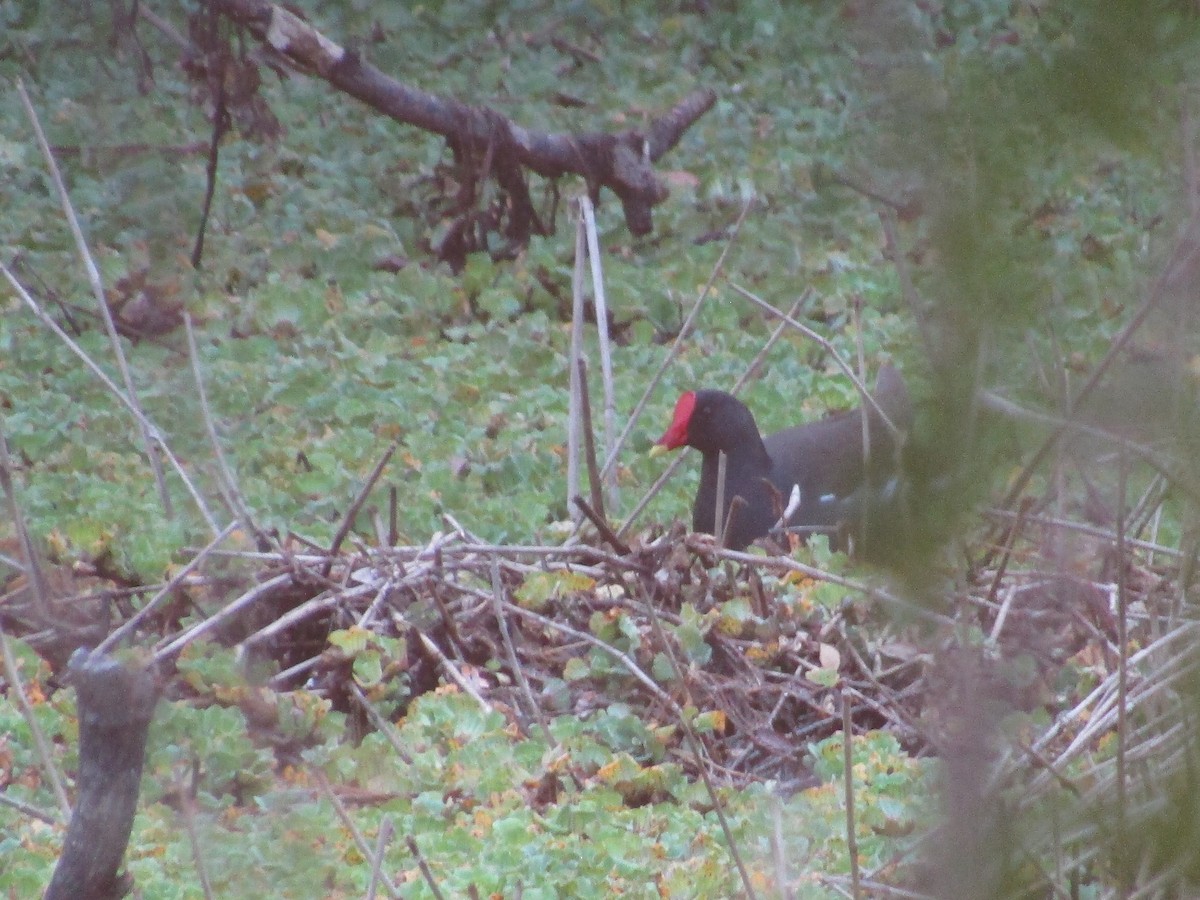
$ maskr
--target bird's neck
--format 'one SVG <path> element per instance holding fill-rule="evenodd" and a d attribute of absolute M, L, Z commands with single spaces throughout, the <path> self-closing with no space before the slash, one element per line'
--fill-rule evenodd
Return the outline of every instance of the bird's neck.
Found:
<path fill-rule="evenodd" d="M 746 437 L 736 446 L 722 451 L 714 449 L 702 452 L 702 476 L 710 472 L 714 484 L 718 473 L 720 456 L 723 451 L 726 455 L 726 479 L 736 476 L 749 476 L 764 477 L 770 473 L 772 462 L 761 437 L 756 430 L 752 439 Z"/>

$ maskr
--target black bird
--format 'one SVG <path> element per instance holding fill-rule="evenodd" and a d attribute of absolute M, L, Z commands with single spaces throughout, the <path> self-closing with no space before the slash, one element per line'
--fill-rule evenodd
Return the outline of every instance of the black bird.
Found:
<path fill-rule="evenodd" d="M 813 423 L 786 429 L 763 438 L 749 409 L 732 395 L 715 389 L 682 393 L 676 405 L 672 423 L 651 451 L 653 455 L 687 445 L 702 453 L 701 479 L 693 508 L 693 530 L 714 533 L 719 453 L 727 454 L 722 518 L 727 522 L 723 545 L 738 551 L 776 526 L 789 503 L 794 486 L 799 487 L 799 502 L 786 524 L 829 533 L 832 548 L 841 549 L 840 531 L 860 532 L 865 511 L 899 492 L 897 458 L 900 440 L 872 405 L 866 405 L 871 460 L 864 461 L 863 410 L 856 408 Z M 893 366 L 881 368 L 873 397 L 901 435 L 910 428 L 912 416 L 911 404 L 903 378 Z M 741 498 L 731 516 L 734 498 Z"/>

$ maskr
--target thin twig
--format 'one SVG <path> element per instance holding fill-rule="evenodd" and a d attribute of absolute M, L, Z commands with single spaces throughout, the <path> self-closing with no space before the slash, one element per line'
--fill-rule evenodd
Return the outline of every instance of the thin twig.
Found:
<path fill-rule="evenodd" d="M 367 609 L 359 619 L 357 625 L 368 630 L 392 594 L 393 585 L 391 579 L 385 579 L 376 592 L 376 596 Z"/>
<path fill-rule="evenodd" d="M 208 5 L 204 10 L 206 14 L 203 26 L 208 30 L 204 39 L 210 50 L 206 58 L 210 104 L 211 120 L 210 142 L 206 165 L 206 182 L 191 260 L 192 269 L 199 270 L 202 262 L 204 243 L 216 188 L 220 151 L 224 137 L 232 125 L 227 89 L 230 80 L 229 71 L 230 67 L 231 43 L 227 39 L 223 42 L 221 37 L 219 12 L 215 5 Z"/>
<path fill-rule="evenodd" d="M 147 8 L 145 4 L 137 3 L 137 14 L 148 22 L 169 40 L 176 45 L 177 49 L 187 52 L 194 50 L 192 42 L 175 28 L 172 24 Z"/>
<path fill-rule="evenodd" d="M 591 414 L 590 394 L 588 386 L 586 361 L 580 358 L 576 363 L 579 373 L 579 394 L 582 436 L 584 441 L 584 453 L 589 482 L 589 493 L 593 507 L 601 517 L 605 517 L 604 492 L 600 474 L 597 465 L 593 420 Z"/>
<path fill-rule="evenodd" d="M 998 593 L 1001 582 L 1011 559 L 1012 551 L 1017 536 L 1020 532 L 1024 519 L 1024 515 L 1027 510 L 1023 507 L 1017 514 L 1017 518 L 1008 532 L 1000 561 L 997 567 L 988 592 L 986 601 L 989 605 L 994 601 Z M 994 644 L 998 637 L 1003 617 L 1001 614 L 997 619 L 991 638 Z"/>
<path fill-rule="evenodd" d="M 238 652 L 244 652 L 257 645 L 276 636 L 300 623 L 326 610 L 342 605 L 348 601 L 369 595 L 375 591 L 374 586 L 368 585 L 349 589 L 343 592 L 325 594 L 314 597 L 275 619 L 261 629 L 243 639 L 237 646 Z"/>
<path fill-rule="evenodd" d="M 411 755 L 402 744 L 393 724 L 376 709 L 355 681 L 351 679 L 348 685 L 351 695 L 367 715 L 373 725 L 391 745 L 393 750 L 401 761 L 407 765 L 412 765 L 413 760 Z"/>
<path fill-rule="evenodd" d="M 852 322 L 856 354 L 857 374 L 862 382 L 866 384 L 866 368 L 865 351 L 862 332 L 861 312 L 862 300 L 861 296 L 856 294 L 851 305 Z M 864 471 L 870 471 L 871 449 L 871 436 L 869 407 L 867 403 L 862 403 L 860 407 Z M 865 521 L 861 527 L 861 533 L 866 534 L 869 530 Z M 869 510 L 870 504 L 864 504 L 864 511 Z"/>
<path fill-rule="evenodd" d="M 997 520 L 1014 522 L 1023 521 L 1028 524 L 1071 531 L 1109 541 L 1117 541 L 1116 531 L 1081 522 L 1027 513 L 1022 511 L 1014 512 L 1010 510 L 985 509 L 983 515 Z M 1179 559 L 1185 556 L 1183 551 L 1160 543 L 1126 537 L 1125 542 L 1127 547 L 1148 551 Z"/>
<path fill-rule="evenodd" d="M 247 530 L 260 539 L 266 536 L 256 526 L 232 470 L 224 453 L 209 406 L 191 315 L 185 311 L 183 315 L 187 346 L 203 422 L 216 460 L 221 482 L 231 511 Z"/>
<path fill-rule="evenodd" d="M 458 670 L 454 664 L 432 640 L 419 629 L 405 621 L 405 626 L 416 633 L 426 651 L 436 658 L 447 675 L 486 712 L 493 712 L 493 707 Z"/>
<path fill-rule="evenodd" d="M 880 209 L 879 213 L 884 239 L 884 254 L 890 256 L 901 288 L 901 294 L 917 327 L 923 341 L 926 359 L 937 360 L 939 356 L 939 345 L 933 334 L 928 315 L 924 311 L 903 251 L 900 246 L 896 226 L 896 216 L 893 209 L 885 205 Z"/>
<path fill-rule="evenodd" d="M 667 482 L 690 456 L 690 448 L 684 448 L 683 452 L 675 457 L 626 518 L 617 532 L 618 537 L 625 537 L 639 516 Z M 759 352 L 743 372 L 734 386 L 730 389 L 730 393 L 736 396 L 757 370 L 762 361 L 782 336 L 787 327 L 785 322 L 781 321 Z M 794 317 L 813 294 L 812 288 L 807 288 L 794 303 L 788 315 Z"/>
<path fill-rule="evenodd" d="M 511 635 L 504 609 L 505 595 L 498 560 L 493 557 L 491 564 L 491 580 L 494 612 L 509 665 L 523 697 L 529 708 L 528 714 L 540 727 L 547 745 L 551 746 L 555 743 L 544 715 L 533 694 L 517 654 Z"/>
<path fill-rule="evenodd" d="M 365 900 L 375 900 L 382 871 L 382 867 L 387 847 L 394 835 L 394 827 L 390 816 L 385 814 L 379 826 L 375 848 L 375 852 L 371 855 L 371 875 Z"/>
<path fill-rule="evenodd" d="M 879 587 L 867 584 L 802 563 L 786 555 L 766 556 L 714 547 L 705 537 L 691 536 L 685 541 L 690 550 L 745 565 L 768 569 L 782 569 L 795 572 L 816 580 L 838 585 L 884 602 L 907 613 L 944 626 L 952 625 L 954 620 L 891 594 Z"/>
<path fill-rule="evenodd" d="M 933 895 L 919 892 L 899 887 L 877 880 L 864 880 L 860 883 L 862 888 L 869 891 L 872 898 L 903 900 L 938 900 Z M 845 876 L 821 875 L 819 880 L 824 884 L 835 889 L 839 889 L 841 885 L 846 884 L 849 879 Z"/>
<path fill-rule="evenodd" d="M 718 457 L 717 478 L 714 513 L 714 536 L 718 547 L 724 547 L 725 531 L 725 498 L 728 457 L 724 451 L 718 451 Z"/>
<path fill-rule="evenodd" d="M 190 783 L 185 790 L 179 806 L 179 814 L 183 821 L 188 838 L 193 861 L 206 900 L 213 900 L 214 895 L 208 870 L 195 820 L 197 787 L 199 779 L 199 761 L 197 760 L 192 764 Z"/>
<path fill-rule="evenodd" d="M 786 320 L 780 320 L 761 348 L 749 364 L 745 366 L 741 374 L 729 391 L 733 395 L 738 395 L 745 386 L 758 372 L 764 360 L 789 327 Z M 787 314 L 788 319 L 795 317 L 814 295 L 814 291 L 810 286 L 800 294 L 793 303 Z"/>
<path fill-rule="evenodd" d="M 706 299 L 711 295 L 712 289 L 730 251 L 741 232 L 743 224 L 752 206 L 752 200 L 747 199 L 743 204 L 740 214 L 733 227 L 732 233 L 713 267 L 705 284 L 683 323 L 667 355 L 647 384 L 642 396 L 631 413 L 622 432 L 611 449 L 602 469 L 602 474 L 607 476 L 616 464 L 619 454 L 650 399 L 654 394 L 665 373 L 682 351 Z M 633 518 L 632 513 L 627 522 Z"/>
<path fill-rule="evenodd" d="M 681 720 L 684 715 L 683 711 L 671 696 L 667 693 L 626 654 L 592 635 L 574 628 L 512 603 L 506 601 L 506 607 L 509 611 L 532 620 L 561 633 L 585 642 L 617 660 L 632 676 L 643 684 L 657 699 L 668 707 Z"/>
<path fill-rule="evenodd" d="M 593 206 L 587 194 L 580 196 L 580 205 L 585 225 L 593 293 L 604 400 L 604 452 L 610 455 L 613 450 L 615 426 L 615 395 L 608 320 L 608 308 L 602 269 L 602 261 Z M 612 509 L 619 508 L 617 481 L 609 469 L 605 493 Z"/>
<path fill-rule="evenodd" d="M 853 736 L 851 706 L 844 685 L 840 691 L 842 716 L 844 779 L 843 777 L 847 848 L 851 871 L 852 896 L 857 900 L 861 897 L 861 890 L 854 802 L 853 753 Z"/>
<path fill-rule="evenodd" d="M 584 430 L 582 422 L 582 380 L 585 372 L 583 343 L 584 303 L 583 297 L 584 261 L 586 254 L 586 239 L 583 219 L 579 218 L 576 229 L 575 258 L 572 279 L 572 323 L 569 356 L 569 404 L 567 446 L 567 501 L 580 494 L 580 459 Z"/>
<path fill-rule="evenodd" d="M 364 860 L 372 857 L 371 849 L 364 836 L 353 820 L 342 802 L 333 790 L 324 772 L 315 765 L 310 764 L 308 768 L 311 774 L 334 809 L 338 817 L 350 834 Z M 379 877 L 390 895 L 397 898 L 401 896 L 399 891 L 386 872 L 380 871 Z"/>
<path fill-rule="evenodd" d="M 219 533 L 220 529 L 199 492 L 179 461 L 166 443 L 161 431 L 107 374 L 58 324 L 37 302 L 4 264 L 0 261 L 0 272 L 40 321 L 56 335 L 93 373 L 105 386 L 131 413 L 141 428 L 148 429 L 160 450 L 164 453 L 185 486 L 212 533 Z"/>
<path fill-rule="evenodd" d="M 388 485 L 388 519 L 387 546 L 395 546 L 399 538 L 398 523 L 398 487 L 394 484 Z"/>
<path fill-rule="evenodd" d="M 3 657 L 5 676 L 8 682 L 10 695 L 14 696 L 33 739 L 37 754 L 47 779 L 50 783 L 65 821 L 71 817 L 71 804 L 64 786 L 63 779 L 54 761 L 50 746 L 39 724 L 25 690 L 13 656 L 6 632 L 0 626 L 0 653 Z"/>
<path fill-rule="evenodd" d="M 1177 242 L 1167 263 L 1156 279 L 1145 300 L 1119 333 L 1112 339 L 1108 350 L 1079 391 L 1066 411 L 1065 419 L 1070 419 L 1097 387 L 1119 354 L 1165 297 L 1167 287 L 1172 277 L 1185 266 L 1191 266 L 1200 253 L 1200 212 L 1195 210 L 1184 231 L 1184 236 Z M 1066 425 L 1057 428 L 1044 440 L 1023 468 L 999 505 L 1000 509 L 1010 509 L 1026 488 L 1033 476 L 1066 430 Z"/>
<path fill-rule="evenodd" d="M 724 805 L 713 784 L 709 774 L 710 758 L 703 751 L 703 745 L 689 718 L 675 706 L 677 719 L 683 730 L 685 742 L 694 759 L 697 771 L 712 804 L 731 856 L 738 871 L 746 897 L 752 900 L 757 896 L 726 815 Z M 644 607 L 651 625 L 652 632 L 671 668 L 676 684 L 682 688 L 689 706 L 694 708 L 698 706 L 692 698 L 684 668 L 677 657 L 672 641 L 668 637 L 654 602 L 652 578 L 643 578 L 638 581 L 643 593 Z"/>
<path fill-rule="evenodd" d="M 416 860 L 423 877 L 436 900 L 444 900 L 444 896 L 438 886 L 431 870 L 412 835 L 407 835 L 406 844 L 410 852 Z"/>
<path fill-rule="evenodd" d="M 0 804 L 8 807 L 28 817 L 37 819 L 51 826 L 57 826 L 59 821 L 55 816 L 24 802 L 10 796 L 6 793 L 0 791 Z"/>
<path fill-rule="evenodd" d="M 1126 586 L 1126 573 L 1127 561 L 1125 539 L 1128 460 L 1123 451 L 1119 456 L 1117 509 L 1115 526 L 1116 532 L 1117 653 L 1118 671 L 1117 685 L 1116 784 L 1117 819 L 1118 875 L 1123 891 L 1127 893 L 1131 886 L 1132 869 L 1128 849 L 1127 767 L 1128 717 L 1128 600 Z"/>
<path fill-rule="evenodd" d="M 618 537 L 624 539 L 647 506 L 689 457 L 689 449 L 685 447 L 683 452 L 676 456 L 667 466 L 646 492 L 638 503 L 624 520 L 621 526 L 616 532 Z"/>
<path fill-rule="evenodd" d="M 50 621 L 50 592 L 35 548 L 29 535 L 22 509 L 17 501 L 14 483 L 12 477 L 13 470 L 4 429 L 0 426 L 0 479 L 13 528 L 16 533 L 23 558 L 23 570 L 27 576 L 36 608 L 45 623 Z"/>
<path fill-rule="evenodd" d="M 770 804 L 772 829 L 770 835 L 772 854 L 772 860 L 775 871 L 775 887 L 783 900 L 792 900 L 793 894 L 789 887 L 788 863 L 786 843 L 783 833 L 783 803 L 779 797 L 774 795 L 764 799 Z"/>
<path fill-rule="evenodd" d="M 1191 500 L 1200 501 L 1200 486 L 1183 470 L 1178 467 L 1172 468 L 1169 458 L 1152 447 L 1119 434 L 1070 418 L 1028 409 L 1006 398 L 987 390 L 980 390 L 976 398 L 980 406 L 1015 420 L 1047 425 L 1061 436 L 1067 433 L 1079 433 L 1106 442 L 1116 448 L 1126 450 L 1169 479 L 1177 489 L 1186 493 Z"/>
<path fill-rule="evenodd" d="M 396 438 L 384 453 L 368 476 L 363 486 L 348 509 L 344 518 L 331 544 L 330 557 L 322 570 L 322 577 L 328 577 L 333 565 L 334 559 L 340 549 L 342 543 L 351 530 L 355 519 L 390 460 L 400 445 L 400 438 Z"/>
<path fill-rule="evenodd" d="M 866 363 L 861 318 L 862 297 L 855 293 L 851 306 L 851 310 L 858 376 L 866 384 Z M 872 446 L 871 447 L 870 406 L 864 401 L 859 407 L 861 423 L 863 472 L 868 474 L 871 470 Z M 872 532 L 872 522 L 873 504 L 864 501 L 862 515 L 857 527 L 857 534 L 864 536 Z M 856 552 L 854 535 L 849 538 L 849 549 L 851 553 Z M 897 440 L 897 454 L 899 451 L 899 440 Z M 897 439 L 900 432 L 896 432 Z"/>
<path fill-rule="evenodd" d="M 611 545 L 618 553 L 628 556 L 633 552 L 612 530 L 605 519 L 600 516 L 582 497 L 574 496 L 573 502 L 595 526 L 601 538 Z"/>
<path fill-rule="evenodd" d="M 83 264 L 95 298 L 102 315 L 129 401 L 139 413 L 138 418 L 144 452 L 153 473 L 166 519 L 172 519 L 174 514 L 161 463 L 154 449 L 155 436 L 146 425 L 146 418 L 141 414 L 141 406 L 108 303 L 99 271 L 91 255 L 59 170 L 35 109 L 24 86 L 22 79 L 18 78 L 16 85 L 19 97 L 33 128 Z"/>
<path fill-rule="evenodd" d="M 323 661 L 322 654 L 317 655 L 279 672 L 268 680 L 267 685 L 271 690 L 284 690 L 296 676 L 300 675 L 318 666 Z"/>
<path fill-rule="evenodd" d="M 0 553 L 0 565 L 8 566 L 15 573 L 25 573 L 27 569 L 26 565 L 5 554 Z M 3 428 L 0 428 L 1 433 Z"/>
<path fill-rule="evenodd" d="M 831 342 L 810 328 L 744 288 L 735 283 L 730 283 L 732 289 L 764 310 L 781 319 L 794 329 L 800 332 L 821 346 L 852 383 L 859 393 L 864 406 L 868 404 L 875 409 L 892 434 L 899 435 L 901 432 L 855 372 L 852 366 L 838 354 Z"/>
<path fill-rule="evenodd" d="M 96 647 L 94 652 L 102 654 L 108 652 L 122 640 L 135 631 L 144 620 L 156 610 L 160 603 L 167 599 L 182 582 L 237 528 L 237 522 L 232 522 L 198 553 L 181 569 L 168 582 L 156 595 L 122 625 L 111 633 Z"/>
<path fill-rule="evenodd" d="M 1182 173 L 1182 178 L 1187 196 L 1188 208 L 1192 215 L 1200 214 L 1200 163 L 1197 158 L 1197 129 L 1192 107 L 1192 93 L 1195 87 L 1191 84 L 1184 84 L 1180 90 L 1180 126 Z"/>
<path fill-rule="evenodd" d="M 293 579 L 292 573 L 284 573 L 257 585 L 227 605 L 221 610 L 170 641 L 160 644 L 155 650 L 153 659 L 157 663 L 163 662 L 179 652 L 190 643 L 213 630 L 230 618 L 238 614 L 269 595 L 274 591 L 291 583 Z"/>

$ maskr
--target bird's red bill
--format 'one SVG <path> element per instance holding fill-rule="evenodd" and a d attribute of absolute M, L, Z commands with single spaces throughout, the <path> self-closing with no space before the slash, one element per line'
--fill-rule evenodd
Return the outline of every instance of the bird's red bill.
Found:
<path fill-rule="evenodd" d="M 696 405 L 696 394 L 690 391 L 682 394 L 677 401 L 671 424 L 657 443 L 668 450 L 675 449 L 687 443 L 689 424 Z"/>

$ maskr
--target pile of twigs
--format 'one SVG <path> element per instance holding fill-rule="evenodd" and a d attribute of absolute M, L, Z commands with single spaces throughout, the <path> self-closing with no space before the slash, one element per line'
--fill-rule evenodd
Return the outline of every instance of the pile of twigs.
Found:
<path fill-rule="evenodd" d="M 821 572 L 786 555 L 766 556 L 718 549 L 706 535 L 685 536 L 681 527 L 615 550 L 580 541 L 557 546 L 501 546 L 484 541 L 448 516 L 448 529 L 421 546 L 375 547 L 340 553 L 247 553 L 209 548 L 202 552 L 215 566 L 254 566 L 254 585 L 188 627 L 153 614 L 141 621 L 158 632 L 154 659 L 167 667 L 185 646 L 206 636 L 278 665 L 269 685 L 279 691 L 307 687 L 351 706 L 368 704 L 346 661 L 324 640 L 334 629 L 358 628 L 405 639 L 406 654 L 389 671 L 408 686 L 404 703 L 442 683 L 454 683 L 483 707 L 502 709 L 526 729 L 562 714 L 582 715 L 620 699 L 649 722 L 683 725 L 699 712 L 719 712 L 723 724 L 705 737 L 702 758 L 724 780 L 774 779 L 794 789 L 806 782 L 805 747 L 842 729 L 842 704 L 848 704 L 857 728 L 890 727 L 914 748 L 924 744 L 917 722 L 924 668 L 919 653 L 901 653 L 886 662 L 851 633 L 861 610 L 823 610 L 805 599 L 818 580 L 832 580 L 881 607 L 903 603 L 880 588 Z M 568 662 L 598 654 L 607 662 L 596 675 L 569 675 Z M 724 604 L 743 597 L 751 614 L 739 623 L 720 613 Z M 702 633 L 703 653 L 679 638 L 687 618 Z M 829 669 L 831 661 L 840 683 L 832 687 L 807 677 L 815 670 Z M 599 637 L 596 622 L 620 622 L 618 639 Z M 394 718 L 402 707 L 368 712 Z M 205 579 L 189 574 L 194 589 Z M 534 597 L 525 587 L 542 584 Z"/>

